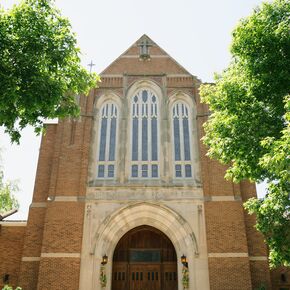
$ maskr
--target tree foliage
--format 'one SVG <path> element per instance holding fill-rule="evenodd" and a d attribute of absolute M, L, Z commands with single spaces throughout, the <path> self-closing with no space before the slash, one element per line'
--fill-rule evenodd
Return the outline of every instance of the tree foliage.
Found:
<path fill-rule="evenodd" d="M 205 133 L 204 142 L 209 148 L 208 155 L 226 164 L 230 164 L 225 177 L 237 182 L 243 179 L 258 181 L 266 179 L 270 182 L 266 197 L 262 200 L 252 199 L 246 203 L 246 208 L 257 216 L 257 229 L 263 233 L 270 250 L 270 266 L 290 265 L 290 204 L 289 197 L 290 187 L 289 164 L 290 140 L 289 136 L 290 82 L 290 2 L 286 0 L 275 0 L 271 3 L 264 3 L 248 17 L 240 21 L 233 33 L 233 39 L 231 48 L 232 60 L 228 68 L 219 75 L 215 75 L 216 81 L 215 85 L 202 85 L 201 90 L 202 100 L 207 103 L 212 113 L 205 125 Z"/>
<path fill-rule="evenodd" d="M 13 290 L 13 287 L 8 285 L 3 285 L 5 286 L 1 289 L 4 290 Z M 22 288 L 18 286 L 18 287 L 15 288 L 15 290 L 22 290 Z"/>
<path fill-rule="evenodd" d="M 12 209 L 20 207 L 19 206 L 18 202 L 12 194 L 18 190 L 17 184 L 13 182 L 10 181 L 4 182 L 4 176 L 3 172 L 0 167 L 0 214 L 2 214 Z"/>
<path fill-rule="evenodd" d="M 19 142 L 20 132 L 25 126 L 30 125 L 35 127 L 36 132 L 41 132 L 44 118 L 60 118 L 71 115 L 76 116 L 79 112 L 79 108 L 75 101 L 75 96 L 82 93 L 86 93 L 88 89 L 96 85 L 98 78 L 95 74 L 89 74 L 80 64 L 80 50 L 76 46 L 76 36 L 71 30 L 71 26 L 68 20 L 61 15 L 54 5 L 53 0 L 23 0 L 20 4 L 9 10 L 0 9 L 0 123 L 10 135 L 13 141 Z"/>

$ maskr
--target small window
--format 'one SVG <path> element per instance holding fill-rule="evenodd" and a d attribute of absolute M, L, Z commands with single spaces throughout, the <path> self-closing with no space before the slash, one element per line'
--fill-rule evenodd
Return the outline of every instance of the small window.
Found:
<path fill-rule="evenodd" d="M 98 177 L 100 177 L 100 178 L 104 177 L 104 171 L 105 173 L 104 166 L 105 165 L 99 165 L 98 168 Z"/>
<path fill-rule="evenodd" d="M 189 164 L 185 165 L 185 177 L 192 177 L 191 169 L 191 165 L 187 165 Z"/>
<path fill-rule="evenodd" d="M 108 165 L 108 177 L 112 177 L 110 178 L 114 177 L 114 165 Z"/>
<path fill-rule="evenodd" d="M 181 165 L 175 165 L 175 176 L 178 177 L 182 177 Z"/>
<path fill-rule="evenodd" d="M 152 177 L 158 177 L 158 166 L 156 165 L 152 165 Z"/>
<path fill-rule="evenodd" d="M 143 163 L 142 168 L 142 177 L 148 177 L 148 165 L 144 165 Z"/>
<path fill-rule="evenodd" d="M 138 177 L 138 165 L 132 165 L 132 169 L 131 176 L 134 177 Z"/>

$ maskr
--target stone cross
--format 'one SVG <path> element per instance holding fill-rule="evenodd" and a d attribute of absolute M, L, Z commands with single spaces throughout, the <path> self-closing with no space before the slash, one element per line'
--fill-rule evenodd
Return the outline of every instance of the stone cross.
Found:
<path fill-rule="evenodd" d="M 142 40 L 141 41 L 138 46 L 140 47 L 140 56 L 143 57 L 148 57 L 149 55 L 149 47 L 152 46 L 149 41 L 149 40 L 145 38 Z"/>
<path fill-rule="evenodd" d="M 94 67 L 95 65 L 92 61 L 92 59 L 89 65 L 88 63 L 88 65 L 90 68 L 90 73 L 91 73 L 93 65 Z"/>

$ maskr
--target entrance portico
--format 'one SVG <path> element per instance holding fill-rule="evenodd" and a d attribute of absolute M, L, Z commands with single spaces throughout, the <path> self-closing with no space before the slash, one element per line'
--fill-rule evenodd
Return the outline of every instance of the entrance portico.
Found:
<path fill-rule="evenodd" d="M 166 235 L 171 242 L 175 250 L 177 259 L 177 264 L 178 290 L 183 289 L 182 284 L 182 265 L 180 261 L 180 256 L 185 255 L 188 261 L 189 275 L 190 282 L 189 289 L 192 290 L 202 289 L 197 285 L 202 281 L 203 289 L 207 289 L 207 279 L 196 278 L 197 269 L 200 263 L 199 254 L 199 248 L 195 234 L 189 224 L 181 215 L 164 205 L 146 202 L 136 202 L 123 207 L 107 217 L 99 226 L 91 237 L 90 242 L 90 253 L 83 251 L 81 265 L 80 289 L 89 289 L 100 290 L 101 288 L 99 281 L 100 267 L 102 258 L 105 254 L 109 257 L 106 267 L 107 284 L 105 289 L 109 289 L 116 290 L 112 288 L 113 255 L 117 245 L 121 238 L 132 229 L 146 225 L 154 228 Z M 90 227 L 92 217 L 88 213 L 85 223 L 86 226 Z M 83 249 L 86 249 L 85 245 L 88 241 L 84 241 Z M 93 230 L 85 229 L 88 234 Z"/>

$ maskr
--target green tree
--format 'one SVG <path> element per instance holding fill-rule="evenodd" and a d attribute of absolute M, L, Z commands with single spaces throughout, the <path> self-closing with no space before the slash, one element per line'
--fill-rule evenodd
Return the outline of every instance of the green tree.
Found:
<path fill-rule="evenodd" d="M 248 18 L 242 19 L 234 30 L 231 49 L 232 60 L 228 68 L 219 75 L 215 76 L 216 83 L 212 85 L 203 85 L 200 90 L 203 101 L 207 103 L 211 111 L 211 115 L 205 126 L 205 132 L 204 143 L 209 146 L 208 156 L 230 165 L 225 178 L 232 179 L 236 182 L 245 179 L 258 182 L 265 179 L 269 182 L 269 186 L 266 197 L 260 200 L 251 199 L 244 205 L 251 214 L 255 213 L 257 218 L 256 228 L 263 233 L 270 250 L 270 263 L 272 267 L 280 265 L 290 265 L 290 202 L 289 198 L 290 186 L 290 159 L 289 155 L 290 149 L 289 127 L 290 91 L 290 4 L 289 0 L 275 0 L 271 3 L 264 3 L 258 8 Z"/>
<path fill-rule="evenodd" d="M 4 214 L 8 211 L 13 209 L 17 209 L 19 206 L 18 202 L 13 195 L 14 192 L 18 191 L 18 187 L 16 183 L 10 181 L 4 182 L 4 176 L 3 172 L 0 167 L 0 215 Z"/>
<path fill-rule="evenodd" d="M 62 17 L 53 0 L 23 0 L 20 4 L 8 10 L 0 9 L 0 126 L 3 125 L 13 141 L 19 142 L 21 130 L 28 125 L 33 125 L 37 134 L 42 130 L 44 118 L 60 118 L 72 115 L 76 117 L 79 113 L 79 108 L 75 100 L 76 94 L 87 93 L 89 89 L 97 84 L 98 78 L 96 74 L 89 74 L 80 64 L 80 50 L 76 46 L 76 38 L 67 19 Z"/>

